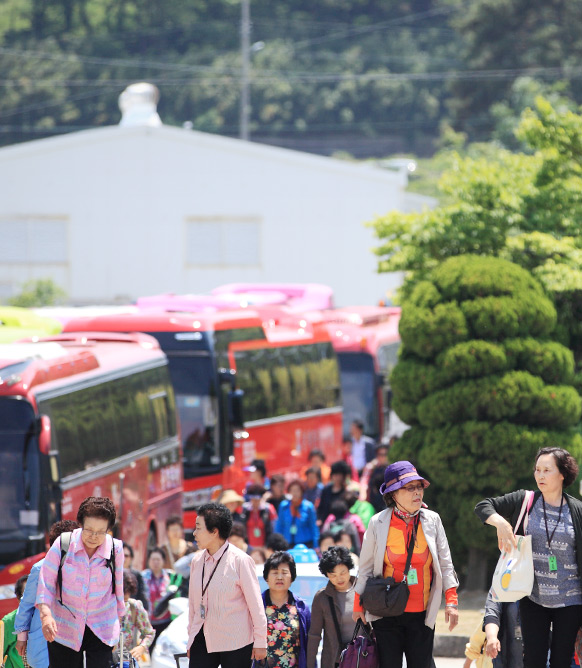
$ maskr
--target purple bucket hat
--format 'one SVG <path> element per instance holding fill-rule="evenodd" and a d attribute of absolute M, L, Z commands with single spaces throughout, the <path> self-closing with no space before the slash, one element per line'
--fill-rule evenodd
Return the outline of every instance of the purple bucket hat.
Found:
<path fill-rule="evenodd" d="M 428 487 L 430 483 L 419 475 L 415 467 L 409 461 L 398 461 L 391 464 L 385 469 L 384 478 L 384 482 L 380 487 L 380 494 L 384 495 L 386 493 L 396 491 L 410 482 L 417 480 L 422 481 L 424 488 Z"/>

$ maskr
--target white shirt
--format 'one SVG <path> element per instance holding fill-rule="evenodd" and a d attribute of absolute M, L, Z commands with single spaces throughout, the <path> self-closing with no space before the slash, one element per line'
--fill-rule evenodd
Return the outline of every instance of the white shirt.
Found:
<path fill-rule="evenodd" d="M 358 472 L 362 470 L 367 463 L 366 456 L 366 444 L 363 436 L 358 440 L 353 439 L 351 452 L 352 456 L 352 463 L 354 467 Z"/>

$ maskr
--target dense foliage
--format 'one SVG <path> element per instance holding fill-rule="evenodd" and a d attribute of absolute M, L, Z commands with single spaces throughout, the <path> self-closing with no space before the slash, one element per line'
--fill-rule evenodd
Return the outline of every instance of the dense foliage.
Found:
<path fill-rule="evenodd" d="M 528 271 L 506 260 L 469 255 L 463 255 L 444 261 L 413 289 L 403 307 L 400 329 L 402 341 L 401 357 L 391 377 L 395 412 L 412 427 L 391 450 L 391 457 L 414 460 L 431 481 L 426 500 L 441 514 L 459 563 L 467 563 L 459 557 L 472 549 L 494 556 L 497 547 L 494 532 L 479 528 L 473 510 L 476 500 L 521 488 L 532 488 L 532 458 L 539 447 L 561 445 L 578 457 L 582 456 L 582 439 L 575 428 L 581 417 L 582 400 L 572 384 L 574 373 L 573 352 L 550 338 L 556 324 L 556 311 L 541 286 Z"/>
<path fill-rule="evenodd" d="M 473 138 L 494 135 L 511 146 L 515 141 L 512 131 L 516 118 L 537 92 L 558 100 L 568 94 L 582 101 L 575 70 L 570 74 L 567 66 L 580 58 L 582 10 L 567 0 L 524 1 L 471 0 L 467 3 L 443 0 L 250 0 L 252 21 L 251 130 L 256 139 L 324 152 L 342 149 L 357 155 L 383 155 L 400 149 L 429 155 L 441 125 L 447 118 Z M 19 0 L 0 2 L 0 59 L 3 75 L 3 94 L 0 98 L 0 144 L 118 122 L 117 97 L 128 83 L 148 79 L 161 89 L 160 114 L 165 123 L 179 125 L 190 121 L 195 129 L 233 135 L 238 134 L 241 73 L 240 40 L 241 0 Z"/>
<path fill-rule="evenodd" d="M 556 338 L 573 351 L 578 368 L 582 368 L 582 221 L 582 116 L 566 108 L 555 109 L 546 99 L 538 98 L 535 111 L 526 110 L 518 129 L 518 138 L 528 146 L 530 153 L 512 153 L 504 149 L 491 147 L 486 157 L 456 158 L 451 169 L 444 174 L 440 184 L 445 204 L 430 211 L 408 214 L 392 212 L 377 219 L 374 224 L 380 244 L 377 250 L 380 271 L 406 271 L 407 278 L 403 291 L 404 298 L 424 276 L 446 258 L 466 253 L 507 258 L 527 269 L 542 283 L 557 309 Z M 505 318 L 513 317 L 501 308 L 497 297 L 488 303 L 490 308 Z M 431 305 L 431 289 L 419 287 L 421 298 Z M 576 385 L 582 390 L 582 376 L 579 371 Z"/>

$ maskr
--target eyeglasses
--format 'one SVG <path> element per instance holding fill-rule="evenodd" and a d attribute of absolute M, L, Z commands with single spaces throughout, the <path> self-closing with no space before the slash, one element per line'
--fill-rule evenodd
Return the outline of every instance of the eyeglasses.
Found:
<path fill-rule="evenodd" d="M 87 537 L 102 538 L 106 536 L 107 535 L 107 531 L 94 531 L 87 529 L 83 528 L 82 531 Z"/>
<path fill-rule="evenodd" d="M 402 489 L 407 491 L 411 493 L 418 492 L 423 492 L 424 490 L 424 486 L 419 484 L 420 485 L 409 486 L 405 486 L 400 489 Z"/>

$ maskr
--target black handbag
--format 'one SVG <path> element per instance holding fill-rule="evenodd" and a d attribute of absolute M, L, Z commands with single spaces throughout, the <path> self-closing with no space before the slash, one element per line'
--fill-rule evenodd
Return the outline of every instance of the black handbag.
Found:
<path fill-rule="evenodd" d="M 393 577 L 384 578 L 378 577 L 368 578 L 363 595 L 361 597 L 361 603 L 365 610 L 378 617 L 390 617 L 402 615 L 406 607 L 410 593 L 406 579 L 410 566 L 414 545 L 416 532 L 414 530 L 408 545 L 407 559 L 402 582 L 396 582 Z"/>

